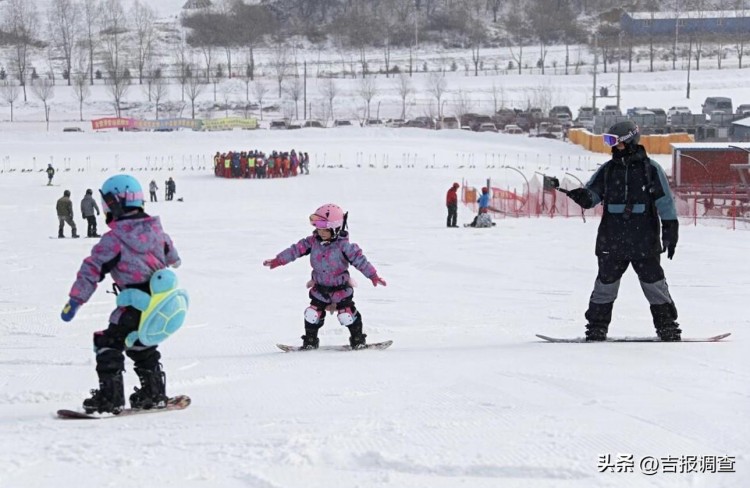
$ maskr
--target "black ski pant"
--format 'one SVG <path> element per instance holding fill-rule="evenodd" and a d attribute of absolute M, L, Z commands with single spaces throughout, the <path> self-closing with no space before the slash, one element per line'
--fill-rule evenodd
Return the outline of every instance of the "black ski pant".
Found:
<path fill-rule="evenodd" d="M 598 273 L 585 316 L 589 323 L 606 331 L 611 320 L 613 305 L 617 297 L 621 278 L 631 264 L 637 275 L 643 292 L 650 305 L 654 324 L 657 329 L 672 325 L 677 317 L 677 311 L 668 289 L 663 269 L 660 264 L 660 255 L 638 260 L 618 259 L 608 255 L 598 256 Z"/>
<path fill-rule="evenodd" d="M 116 375 L 124 370 L 124 352 L 135 364 L 135 368 L 154 371 L 158 366 L 161 355 L 156 346 L 146 346 L 138 341 L 130 348 L 126 349 L 125 340 L 129 333 L 137 330 L 140 322 L 141 312 L 133 307 L 126 307 L 117 323 L 110 323 L 108 328 L 94 333 L 93 341 L 97 364 L 96 369 L 99 376 L 104 377 Z"/>
<path fill-rule="evenodd" d="M 150 201 L 153 202 L 157 202 L 157 196 L 156 191 L 150 191 Z"/>
<path fill-rule="evenodd" d="M 447 227 L 457 227 L 457 204 L 448 204 L 447 207 L 448 211 L 447 222 Z"/>
<path fill-rule="evenodd" d="M 87 221 L 87 236 L 90 237 L 94 237 L 97 233 L 97 223 L 96 216 L 92 215 L 91 216 L 87 216 L 85 217 Z"/>

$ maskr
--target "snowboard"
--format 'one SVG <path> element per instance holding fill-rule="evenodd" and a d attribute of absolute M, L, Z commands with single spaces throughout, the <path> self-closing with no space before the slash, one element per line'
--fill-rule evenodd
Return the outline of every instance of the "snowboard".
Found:
<path fill-rule="evenodd" d="M 666 341 L 662 341 L 657 337 L 608 337 L 606 341 L 600 341 L 603 342 L 650 342 L 661 343 Z M 559 338 L 551 337 L 539 334 L 536 334 L 537 337 L 547 342 L 556 343 L 587 343 L 586 339 L 582 337 L 574 338 Z M 731 335 L 731 333 L 725 333 L 709 337 L 701 338 L 682 338 L 681 342 L 717 342 L 722 340 Z M 597 341 L 589 341 L 592 342 L 599 342 Z"/>
<path fill-rule="evenodd" d="M 317 350 L 330 351 L 351 351 L 352 349 L 350 345 L 320 345 Z M 393 344 L 393 340 L 374 343 L 368 343 L 362 350 L 366 349 L 383 350 L 389 347 Z M 294 346 L 282 344 L 277 344 L 278 348 L 285 352 L 309 351 L 313 351 L 317 349 L 302 349 L 301 346 Z"/>
<path fill-rule="evenodd" d="M 130 416 L 135 415 L 144 414 L 165 412 L 169 411 L 182 410 L 188 407 L 191 403 L 191 398 L 183 394 L 178 396 L 169 398 L 166 407 L 158 409 L 135 409 L 129 408 L 123 409 L 118 415 L 110 414 L 88 414 L 81 411 L 62 409 L 57 411 L 57 416 L 62 419 L 105 419 Z"/>
<path fill-rule="evenodd" d="M 58 240 L 59 239 L 78 239 L 82 237 L 80 236 L 75 238 L 68 236 L 66 236 L 62 238 L 55 236 L 49 236 L 50 239 Z"/>

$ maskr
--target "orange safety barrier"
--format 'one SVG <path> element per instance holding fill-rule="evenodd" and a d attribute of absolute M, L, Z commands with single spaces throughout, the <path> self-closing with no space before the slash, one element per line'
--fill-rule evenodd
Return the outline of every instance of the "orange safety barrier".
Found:
<path fill-rule="evenodd" d="M 671 144 L 685 142 L 694 142 L 694 136 L 686 133 L 673 133 L 675 134 L 657 135 L 642 135 L 639 142 L 644 146 L 647 152 L 653 154 L 672 154 Z M 585 129 L 570 129 L 568 133 L 568 138 L 571 142 L 581 146 L 590 151 L 601 153 L 608 153 L 612 150 L 602 142 L 601 135 L 592 133 Z"/>

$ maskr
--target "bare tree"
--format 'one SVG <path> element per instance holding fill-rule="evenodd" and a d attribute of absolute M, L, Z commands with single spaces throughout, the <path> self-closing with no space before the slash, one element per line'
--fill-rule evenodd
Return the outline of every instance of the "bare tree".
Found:
<path fill-rule="evenodd" d="M 14 113 L 13 109 L 14 105 L 20 94 L 20 87 L 13 82 L 13 80 L 3 80 L 0 84 L 0 95 L 5 102 L 9 104 L 10 108 L 10 121 L 13 122 Z"/>
<path fill-rule="evenodd" d="M 742 69 L 743 57 L 745 53 L 745 48 L 748 38 L 748 34 L 745 30 L 734 34 L 733 36 L 735 43 L 735 48 L 737 52 L 739 69 Z M 736 17 L 741 18 L 745 18 L 748 14 L 745 0 L 738 0 L 735 4 L 734 8 Z"/>
<path fill-rule="evenodd" d="M 19 80 L 24 96 L 24 102 L 27 102 L 26 81 L 29 60 L 29 51 L 39 42 L 34 40 L 34 34 L 38 32 L 38 16 L 35 3 L 24 0 L 8 0 L 3 25 L 3 29 L 9 39 L 9 43 L 12 47 L 12 62 L 18 75 Z"/>
<path fill-rule="evenodd" d="M 147 85 L 149 100 L 153 101 L 155 105 L 155 118 L 159 120 L 159 113 L 160 105 L 168 95 L 169 91 L 169 86 L 167 82 L 158 70 L 151 70 L 147 77 Z"/>
<path fill-rule="evenodd" d="M 503 21 L 505 29 L 508 33 L 511 44 L 510 49 L 511 56 L 518 66 L 518 74 L 521 74 L 523 65 L 523 51 L 524 45 L 528 42 L 529 32 L 529 23 L 526 17 L 521 0 L 512 0 L 511 5 Z"/>
<path fill-rule="evenodd" d="M 139 0 L 135 0 L 130 13 L 134 28 L 134 36 L 136 60 L 136 65 L 138 70 L 139 84 L 143 83 L 145 67 L 149 65 L 154 53 L 154 47 L 156 39 L 156 33 L 154 25 L 155 21 L 155 14 L 153 9 Z"/>
<path fill-rule="evenodd" d="M 45 119 L 48 132 L 49 130 L 50 108 L 49 102 L 54 96 L 54 85 L 51 80 L 41 78 L 32 82 L 31 89 L 35 96 L 43 103 L 45 115 Z"/>
<path fill-rule="evenodd" d="M 445 93 L 447 86 L 447 81 L 443 72 L 431 72 L 428 79 L 427 90 L 437 101 L 437 117 L 442 119 L 442 112 L 441 101 Z"/>
<path fill-rule="evenodd" d="M 474 103 L 469 92 L 464 91 L 463 89 L 459 89 L 457 94 L 453 100 L 454 111 L 457 118 L 461 121 L 464 115 L 471 112 L 473 108 Z"/>
<path fill-rule="evenodd" d="M 375 79 L 372 77 L 366 77 L 359 80 L 358 93 L 365 102 L 366 106 L 365 119 L 370 120 L 370 109 L 371 103 L 373 99 L 378 93 L 377 85 Z"/>
<path fill-rule="evenodd" d="M 414 92 L 413 87 L 411 82 L 411 78 L 405 73 L 401 73 L 395 81 L 396 88 L 401 99 L 402 103 L 401 119 L 406 119 L 406 104 L 407 98 Z"/>
<path fill-rule="evenodd" d="M 185 88 L 186 94 L 191 104 L 191 118 L 195 120 L 195 102 L 198 97 L 203 92 L 207 85 L 197 74 L 195 76 L 191 76 L 187 79 L 187 83 Z"/>
<path fill-rule="evenodd" d="M 299 119 L 299 113 L 298 106 L 299 100 L 303 97 L 304 87 L 302 78 L 298 76 L 294 76 L 286 82 L 284 90 L 290 99 L 294 102 L 295 114 L 295 119 Z"/>
<path fill-rule="evenodd" d="M 334 79 L 332 78 L 326 78 L 319 86 L 319 90 L 322 96 L 327 100 L 328 106 L 328 110 L 331 120 L 335 120 L 334 113 L 334 107 L 333 103 L 335 98 L 338 94 L 338 88 Z"/>
<path fill-rule="evenodd" d="M 260 120 L 263 121 L 263 101 L 268 91 L 268 87 L 264 83 L 260 81 L 255 81 L 253 88 L 253 93 L 255 97 L 258 101 L 259 106 Z"/>
<path fill-rule="evenodd" d="M 503 87 L 497 85 L 493 82 L 490 92 L 493 100 L 493 112 L 497 113 L 498 109 L 504 107 L 504 97 L 505 93 Z"/>
<path fill-rule="evenodd" d="M 52 0 L 49 8 L 47 12 L 48 30 L 54 48 L 62 55 L 65 66 L 65 71 L 67 79 L 67 84 L 70 86 L 72 82 L 72 64 L 74 56 L 74 50 L 77 49 L 79 34 L 81 29 L 80 22 L 80 6 L 72 0 Z"/>
<path fill-rule="evenodd" d="M 95 47 L 97 43 L 96 27 L 99 22 L 100 15 L 99 0 L 82 0 L 82 15 L 84 43 L 88 52 L 88 59 L 89 63 L 88 72 L 92 86 L 94 83 L 94 61 Z"/>
<path fill-rule="evenodd" d="M 274 72 L 278 87 L 278 97 L 281 98 L 282 94 L 282 84 L 288 73 L 290 68 L 288 58 L 288 49 L 283 39 L 277 39 L 272 54 L 271 65 Z"/>
<path fill-rule="evenodd" d="M 105 68 L 109 77 L 108 86 L 115 87 L 117 92 L 123 94 L 127 90 L 122 87 L 125 83 L 125 71 L 126 61 L 124 57 L 126 53 L 124 43 L 127 30 L 127 19 L 120 0 L 105 0 L 102 11 L 101 22 L 101 34 L 103 38 L 104 50 L 104 60 Z M 119 105 L 117 109 L 119 117 Z"/>
<path fill-rule="evenodd" d="M 545 74 L 545 63 L 548 46 L 559 37 L 561 26 L 557 19 L 561 4 L 558 0 L 535 0 L 526 5 L 525 15 L 528 20 L 531 31 L 539 43 L 540 50 L 538 66 L 541 70 L 541 74 Z"/>
<path fill-rule="evenodd" d="M 75 97 L 79 104 L 79 113 L 80 121 L 83 121 L 82 109 L 84 101 L 90 96 L 90 88 L 88 84 L 88 80 L 87 71 L 82 69 L 77 72 L 72 76 L 73 80 L 73 92 Z"/>

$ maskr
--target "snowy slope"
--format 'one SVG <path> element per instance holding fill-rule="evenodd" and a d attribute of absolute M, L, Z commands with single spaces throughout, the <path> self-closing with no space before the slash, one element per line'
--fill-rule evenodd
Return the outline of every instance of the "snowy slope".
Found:
<path fill-rule="evenodd" d="M 561 142 L 490 134 L 387 129 L 274 132 L 92 134 L 26 133 L 12 127 L 0 134 L 6 172 L 0 173 L 0 275 L 0 484 L 3 488 L 159 486 L 206 487 L 542 487 L 748 487 L 750 454 L 748 342 L 746 232 L 683 224 L 675 259 L 664 264 L 686 337 L 732 331 L 730 340 L 717 344 L 548 344 L 537 342 L 534 333 L 575 337 L 583 333 L 583 315 L 596 272 L 594 245 L 596 219 L 503 219 L 492 229 L 445 229 L 443 198 L 449 185 L 464 178 L 476 186 L 489 177 L 499 186 L 521 187 L 520 177 L 512 171 L 485 168 L 484 155 L 508 154 L 522 163 L 529 178 L 537 170 L 560 174 L 569 160 L 586 163 L 578 174 L 584 178 L 602 158 Z M 114 301 L 106 280 L 70 325 L 59 321 L 59 312 L 91 240 L 55 240 L 54 202 L 68 187 L 76 205 L 86 188 L 95 188 L 119 166 L 156 168 L 162 157 L 176 170 L 135 171 L 142 183 L 174 176 L 181 201 L 148 204 L 149 212 L 160 216 L 183 256 L 179 276 L 193 299 L 187 326 L 161 347 L 170 394 L 189 393 L 194 404 L 182 412 L 91 422 L 66 422 L 52 418 L 55 409 L 76 407 L 96 382 L 90 334 L 104 326 Z M 388 351 L 282 354 L 273 344 L 299 342 L 310 266 L 304 259 L 270 272 L 260 263 L 310 232 L 307 215 L 329 200 L 349 209 L 351 234 L 389 285 L 375 288 L 357 272 L 356 302 L 363 314 L 369 341 L 394 339 Z M 311 175 L 285 180 L 227 181 L 190 167 L 189 158 L 224 150 L 256 147 L 266 150 L 296 148 L 314 155 Z M 611 330 L 614 335 L 651 335 L 649 307 L 631 270 L 624 278 Z M 637 463 L 642 457 L 734 456 L 736 473 L 642 475 Z M 632 454 L 637 464 L 633 473 L 598 473 L 598 459 L 606 455 Z M 51 154 L 62 171 L 51 188 L 42 173 L 6 173 L 15 163 L 43 169 Z M 330 315 L 320 337 L 323 344 L 343 344 L 348 336 Z M 405 153 L 419 154 L 415 168 L 395 168 Z M 479 162 L 476 169 L 465 167 L 469 153 Z M 458 220 L 465 223 L 473 216 L 461 207 Z M 126 389 L 137 381 L 129 367 Z"/>

